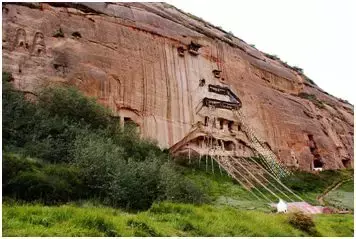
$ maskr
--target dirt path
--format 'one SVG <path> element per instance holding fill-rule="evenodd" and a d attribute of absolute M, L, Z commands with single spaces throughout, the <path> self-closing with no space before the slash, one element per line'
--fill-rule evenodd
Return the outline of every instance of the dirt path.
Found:
<path fill-rule="evenodd" d="M 340 181 L 335 184 L 333 184 L 327 188 L 326 189 L 322 194 L 317 197 L 317 199 L 321 205 L 325 205 L 324 202 L 324 197 L 326 197 L 330 192 L 335 190 L 341 186 L 343 184 L 353 179 L 352 178 L 351 176 L 350 178 L 346 179 Z"/>

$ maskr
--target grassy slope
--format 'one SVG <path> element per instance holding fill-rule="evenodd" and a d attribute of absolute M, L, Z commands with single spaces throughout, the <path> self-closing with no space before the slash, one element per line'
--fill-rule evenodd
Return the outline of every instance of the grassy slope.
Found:
<path fill-rule="evenodd" d="M 48 207 L 40 205 L 3 204 L 3 236 L 308 236 L 307 234 L 290 226 L 287 222 L 287 215 L 279 215 L 271 213 L 271 209 L 265 203 L 256 201 L 250 194 L 224 174 L 220 175 L 219 168 L 215 169 L 215 175 L 208 171 L 191 168 L 184 168 L 184 174 L 200 186 L 210 196 L 212 205 L 197 206 L 186 204 L 180 204 L 164 202 L 153 206 L 150 210 L 136 214 L 127 213 L 119 210 L 87 204 L 67 205 L 56 207 Z M 353 215 L 314 215 L 317 231 L 323 236 L 353 236 Z M 348 184 L 339 188 L 350 191 L 354 189 Z M 313 191 L 309 196 L 314 195 Z"/>
<path fill-rule="evenodd" d="M 246 209 L 256 209 L 260 211 L 271 212 L 271 208 L 263 201 L 258 201 L 252 194 L 248 192 L 241 186 L 232 179 L 228 177 L 223 171 L 221 175 L 218 167 L 214 169 L 215 174 L 212 174 L 210 166 L 209 169 L 208 171 L 191 168 L 185 168 L 184 173 L 189 178 L 202 188 L 204 192 L 206 192 L 212 200 L 212 205 L 225 205 L 230 206 L 235 208 Z M 206 168 L 203 165 L 202 168 Z"/>
<path fill-rule="evenodd" d="M 340 208 L 345 208 L 353 210 L 354 208 L 354 184 L 353 180 L 345 183 L 335 190 L 331 191 L 324 199 L 325 202 L 329 205 L 331 205 Z"/>
<path fill-rule="evenodd" d="M 3 205 L 3 236 L 9 236 L 308 236 L 305 232 L 295 229 L 286 222 L 287 215 L 262 213 L 264 212 L 240 210 L 225 206 L 212 206 L 208 205 L 198 206 L 169 203 L 156 204 L 148 211 L 135 214 L 131 214 L 110 208 L 85 206 L 80 207 L 71 205 L 56 207 L 47 207 L 40 205 Z M 353 236 L 353 215 L 321 215 L 315 217 L 318 231 L 324 236 Z"/>

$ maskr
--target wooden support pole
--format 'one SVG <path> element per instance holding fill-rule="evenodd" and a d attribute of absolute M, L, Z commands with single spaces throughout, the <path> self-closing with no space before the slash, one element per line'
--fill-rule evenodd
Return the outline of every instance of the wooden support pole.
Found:
<path fill-rule="evenodd" d="M 222 172 L 220 164 L 218 164 L 220 173 L 221 176 L 222 174 Z M 221 156 L 217 156 L 220 163 L 220 158 L 219 157 Z"/>
<path fill-rule="evenodd" d="M 189 151 L 189 166 L 191 163 L 191 150 L 190 147 L 188 153 Z"/>
<path fill-rule="evenodd" d="M 206 169 L 206 173 L 208 170 L 208 157 L 209 156 L 205 155 L 205 159 Z"/>
<path fill-rule="evenodd" d="M 214 175 L 214 166 L 213 161 L 214 161 L 212 157 L 211 158 L 212 174 L 213 173 Z"/>

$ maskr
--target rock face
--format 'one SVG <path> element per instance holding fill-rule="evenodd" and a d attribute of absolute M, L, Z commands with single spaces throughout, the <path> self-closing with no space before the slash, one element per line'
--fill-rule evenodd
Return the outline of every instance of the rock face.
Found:
<path fill-rule="evenodd" d="M 259 152 L 244 124 L 255 134 L 263 148 L 272 152 L 278 160 L 288 167 L 305 170 L 353 167 L 353 106 L 326 93 L 305 77 L 300 69 L 290 67 L 275 57 L 261 52 L 239 39 L 201 20 L 164 3 L 40 3 L 12 4 L 3 4 L 3 70 L 13 73 L 15 87 L 33 96 L 42 87 L 53 84 L 66 84 L 75 85 L 89 96 L 96 97 L 100 103 L 110 108 L 115 116 L 120 116 L 120 122 L 134 121 L 138 125 L 143 136 L 157 140 L 161 147 L 170 148 L 173 153 L 206 154 L 213 147 L 217 155 L 251 156 Z M 244 116 L 244 122 L 236 112 Z"/>

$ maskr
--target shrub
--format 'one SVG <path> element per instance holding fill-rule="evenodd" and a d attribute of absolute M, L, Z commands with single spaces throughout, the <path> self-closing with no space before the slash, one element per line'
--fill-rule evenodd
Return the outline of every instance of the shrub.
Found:
<path fill-rule="evenodd" d="M 154 141 L 140 138 L 135 127 L 126 126 L 122 130 L 113 117 L 110 117 L 109 111 L 96 103 L 94 99 L 87 98 L 76 89 L 69 87 L 47 88 L 41 91 L 36 102 L 32 103 L 25 100 L 23 94 L 13 89 L 10 83 L 5 80 L 3 84 L 3 136 L 4 148 L 6 152 L 14 152 L 31 157 L 13 156 L 6 153 L 3 163 L 5 177 L 3 187 L 5 195 L 11 197 L 29 201 L 41 201 L 47 204 L 63 202 L 80 198 L 99 200 L 103 203 L 111 206 L 137 210 L 148 209 L 155 200 L 168 200 L 185 202 L 200 203 L 204 201 L 204 194 L 191 182 L 185 179 L 183 175 L 175 170 L 173 164 L 167 162 L 169 152 L 163 152 Z M 34 158 L 42 160 L 30 160 Z"/>
<path fill-rule="evenodd" d="M 64 34 L 61 28 L 60 28 L 57 30 L 56 31 L 52 36 L 58 38 L 59 37 L 63 38 L 64 36 Z"/>
<path fill-rule="evenodd" d="M 299 97 L 304 98 L 309 100 L 313 103 L 318 107 L 321 108 L 325 108 L 325 107 L 322 101 L 318 100 L 316 96 L 312 94 L 309 94 L 305 92 L 302 92 L 298 94 Z"/>
<path fill-rule="evenodd" d="M 82 182 L 80 176 L 79 170 L 73 167 L 69 167 L 68 165 L 52 165 L 31 159 L 22 157 L 21 156 L 4 153 L 3 156 L 3 169 L 4 173 L 3 184 L 3 195 L 26 201 L 40 201 L 46 204 L 52 204 L 60 202 L 65 202 L 77 199 L 82 196 L 83 188 Z"/>
<path fill-rule="evenodd" d="M 75 32 L 72 33 L 72 36 L 76 38 L 81 38 L 82 37 L 80 33 L 80 32 L 75 31 Z"/>
<path fill-rule="evenodd" d="M 162 192 L 159 186 L 160 181 L 159 174 L 161 163 L 155 159 L 151 159 L 143 162 L 137 162 L 130 160 L 126 163 L 120 165 L 113 178 L 109 183 L 108 198 L 112 205 L 122 207 L 128 209 L 143 210 L 149 208 Z"/>
<path fill-rule="evenodd" d="M 266 53 L 264 54 L 269 58 L 273 60 L 280 60 L 280 58 L 276 55 L 274 55 Z"/>
<path fill-rule="evenodd" d="M 314 85 L 316 85 L 316 84 L 313 80 L 306 76 L 304 76 L 306 81 Z"/>
<path fill-rule="evenodd" d="M 3 143 L 4 147 L 10 146 L 23 146 L 25 142 L 31 139 L 31 132 L 36 123 L 36 107 L 32 104 L 26 101 L 23 95 L 19 92 L 13 89 L 12 85 L 4 79 L 2 84 L 3 89 L 2 94 L 2 108 L 3 126 L 2 130 L 3 136 Z M 3 79 L 11 77 L 9 74 L 3 73 Z"/>
<path fill-rule="evenodd" d="M 160 173 L 161 181 L 160 186 L 164 192 L 161 196 L 161 199 L 177 202 L 193 203 L 200 204 L 209 201 L 208 197 L 204 194 L 202 190 L 196 186 L 193 182 L 182 176 L 181 174 L 177 173 L 177 168 L 171 163 L 166 163 L 161 169 L 161 175 Z"/>
<path fill-rule="evenodd" d="M 42 91 L 39 96 L 39 106 L 46 111 L 47 111 L 50 117 L 58 115 L 62 118 L 69 118 L 70 120 L 90 125 L 92 128 L 96 128 L 105 127 L 110 123 L 109 111 L 105 108 L 96 103 L 93 98 L 89 98 L 85 96 L 80 92 L 76 89 L 72 87 L 59 87 L 55 88 L 47 88 Z"/>
<path fill-rule="evenodd" d="M 299 211 L 291 213 L 288 216 L 288 223 L 292 225 L 294 227 L 315 236 L 318 234 L 315 228 L 315 224 L 313 220 L 310 216 L 303 213 Z"/>
<path fill-rule="evenodd" d="M 2 72 L 2 77 L 3 81 L 5 81 L 9 82 L 14 80 L 14 79 L 11 73 L 6 72 Z"/>

